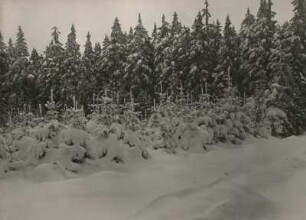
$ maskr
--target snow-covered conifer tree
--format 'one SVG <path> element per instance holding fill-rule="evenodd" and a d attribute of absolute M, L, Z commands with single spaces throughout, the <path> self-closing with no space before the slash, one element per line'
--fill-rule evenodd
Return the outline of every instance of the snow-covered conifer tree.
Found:
<path fill-rule="evenodd" d="M 82 75 L 84 72 L 84 67 L 81 61 L 81 57 L 80 46 L 77 42 L 76 30 L 73 24 L 71 27 L 71 31 L 68 35 L 68 38 L 65 46 L 64 67 L 64 73 L 61 77 L 61 100 L 63 104 L 67 104 L 72 105 L 72 97 L 76 95 L 78 102 L 80 99 L 80 93 L 83 93 L 81 82 L 83 78 Z"/>
<path fill-rule="evenodd" d="M 161 83 L 163 87 L 164 92 L 168 89 L 169 82 L 164 73 L 165 69 L 164 64 L 167 62 L 166 57 L 167 51 L 169 51 L 170 44 L 168 36 L 169 36 L 170 29 L 169 24 L 166 20 L 165 15 L 162 16 L 162 21 L 161 26 L 156 29 L 156 34 L 153 35 L 154 57 L 154 71 L 155 77 L 157 82 L 155 88 L 155 92 L 160 91 L 161 89 Z"/>
<path fill-rule="evenodd" d="M 219 64 L 215 70 L 216 72 L 215 78 L 213 83 L 214 93 L 215 97 L 223 97 L 229 94 L 229 90 L 233 88 L 233 79 L 237 79 L 236 75 L 239 70 L 238 55 L 238 50 L 239 44 L 237 35 L 229 17 L 227 16 L 223 33 L 224 38 L 223 39 L 221 46 L 219 50 Z"/>
<path fill-rule="evenodd" d="M 140 14 L 139 14 L 137 26 L 134 29 L 134 35 L 133 39 L 129 44 L 127 50 L 128 55 L 125 70 L 125 74 L 124 79 L 130 89 L 137 100 L 139 93 L 141 92 L 145 93 L 149 96 L 152 92 L 150 85 L 150 80 L 153 76 L 153 47 L 149 36 L 147 31 L 143 25 L 142 20 Z"/>
<path fill-rule="evenodd" d="M 43 72 L 39 76 L 38 81 L 40 89 L 40 100 L 41 104 L 45 103 L 49 100 L 51 88 L 53 89 L 54 93 L 54 100 L 60 101 L 61 87 L 61 78 L 64 74 L 64 49 L 59 39 L 60 33 L 57 27 L 52 27 L 52 39 L 50 43 L 45 50 L 45 54 L 43 64 Z"/>
<path fill-rule="evenodd" d="M 126 50 L 125 45 L 126 41 L 124 33 L 122 32 L 121 25 L 118 18 L 116 17 L 113 24 L 111 33 L 110 38 L 106 37 L 104 41 L 103 46 L 101 65 L 101 69 L 104 80 L 104 86 L 106 86 L 114 92 L 120 91 L 123 76 L 124 72 L 124 66 L 126 58 Z"/>
<path fill-rule="evenodd" d="M 18 29 L 16 41 L 15 47 L 16 51 L 16 55 L 19 57 L 29 56 L 28 47 L 28 46 L 25 39 L 24 32 L 22 30 L 21 26 L 19 26 Z"/>
<path fill-rule="evenodd" d="M 253 95 L 260 97 L 267 88 L 268 88 L 272 78 L 271 72 L 269 71 L 268 66 L 269 59 L 273 45 L 272 43 L 274 32 L 275 34 L 276 23 L 273 19 L 275 14 L 272 10 L 272 4 L 271 0 L 267 2 L 266 0 L 262 0 L 260 6 L 256 22 L 252 25 L 247 33 L 247 44 L 244 43 L 242 50 L 247 50 L 242 52 L 244 54 L 243 61 L 244 63 L 242 67 L 243 69 L 242 71 L 247 74 L 243 83 L 243 87 L 248 91 L 245 91 L 248 96 Z"/>

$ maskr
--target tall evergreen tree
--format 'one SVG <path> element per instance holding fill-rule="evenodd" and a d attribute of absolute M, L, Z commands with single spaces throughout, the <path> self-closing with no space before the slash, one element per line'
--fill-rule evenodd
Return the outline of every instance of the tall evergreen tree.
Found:
<path fill-rule="evenodd" d="M 162 16 L 161 26 L 155 29 L 156 32 L 153 36 L 154 58 L 154 73 L 156 81 L 155 92 L 155 93 L 160 92 L 162 88 L 164 91 L 168 90 L 170 82 L 166 76 L 165 71 L 165 63 L 167 62 L 166 57 L 170 47 L 169 37 L 170 33 L 170 26 L 168 22 L 166 20 L 165 15 Z"/>
<path fill-rule="evenodd" d="M 295 50 L 293 54 L 295 55 L 294 60 L 295 58 L 294 67 L 294 71 L 301 74 L 305 77 L 306 77 L 306 1 L 304 0 L 294 0 L 292 3 L 294 7 L 294 15 L 292 19 L 291 20 L 292 28 L 295 36 L 297 36 L 300 40 L 300 48 L 295 48 Z"/>
<path fill-rule="evenodd" d="M 211 15 L 209 11 L 209 5 L 208 0 L 205 0 L 205 8 L 202 9 L 203 18 L 205 19 L 205 24 L 204 24 L 207 30 L 208 30 L 209 26 L 209 20 L 211 17 Z"/>
<path fill-rule="evenodd" d="M 237 35 L 229 17 L 227 16 L 223 33 L 224 38 L 221 46 L 219 52 L 219 64 L 216 69 L 215 79 L 213 83 L 215 89 L 214 92 L 216 97 L 224 97 L 225 95 L 229 95 L 230 90 L 233 89 L 233 84 L 237 85 L 236 84 L 237 74 L 239 70 L 238 55 L 238 50 L 239 44 Z"/>
<path fill-rule="evenodd" d="M 267 15 L 268 5 L 266 0 L 260 0 L 260 4 L 257 14 L 257 18 L 260 19 L 265 18 Z"/>
<path fill-rule="evenodd" d="M 60 33 L 57 27 L 53 27 L 52 30 L 53 30 L 52 35 L 52 39 L 50 43 L 47 47 L 45 52 L 43 68 L 43 73 L 39 76 L 38 80 L 40 88 L 40 100 L 41 104 L 43 104 L 50 100 L 50 95 L 51 87 L 53 90 L 54 100 L 57 102 L 61 100 L 61 78 L 65 72 L 64 63 L 64 49 L 61 42 L 59 41 L 59 37 Z"/>
<path fill-rule="evenodd" d="M 8 54 L 10 59 L 10 63 L 14 62 L 17 57 L 15 48 L 13 42 L 11 38 L 10 37 L 8 43 L 7 52 Z"/>
<path fill-rule="evenodd" d="M 29 65 L 27 58 L 23 57 L 20 57 L 14 61 L 10 66 L 9 70 L 6 74 L 5 80 L 8 86 L 9 86 L 10 96 L 10 104 L 16 111 L 21 108 L 24 104 L 28 104 L 31 101 L 32 97 L 30 97 L 28 93 L 29 81 L 31 81 L 31 76 L 28 71 L 28 63 Z"/>
<path fill-rule="evenodd" d="M 36 49 L 34 48 L 31 53 L 28 64 L 27 69 L 27 79 L 25 79 L 25 83 L 26 83 L 24 91 L 26 97 L 28 97 L 27 100 L 27 104 L 31 105 L 33 107 L 32 110 L 36 108 L 37 108 L 38 104 L 39 104 L 38 100 L 39 90 L 38 83 L 37 81 L 40 74 L 42 74 L 42 65 L 43 57 L 39 55 Z"/>
<path fill-rule="evenodd" d="M 279 30 L 277 35 L 275 35 L 274 40 L 275 49 L 270 58 L 270 68 L 274 75 L 279 86 L 279 95 L 273 104 L 285 111 L 292 126 L 289 128 L 290 133 L 300 134 L 306 129 L 306 102 L 304 98 L 306 94 L 306 48 L 305 50 L 306 42 L 306 24 L 305 26 L 306 18 L 306 1 L 293 0 L 294 11 L 294 15 L 290 23 L 286 24 Z"/>
<path fill-rule="evenodd" d="M 25 39 L 24 34 L 20 26 L 19 26 L 17 34 L 16 43 L 14 46 L 11 39 L 9 40 L 8 51 L 11 61 L 9 70 L 6 74 L 5 79 L 7 84 L 9 88 L 10 94 L 9 101 L 11 106 L 16 110 L 20 108 L 25 104 L 28 104 L 32 98 L 29 92 L 29 88 L 32 80 L 31 75 L 28 70 L 28 65 L 29 63 L 26 57 L 29 55 L 28 50 L 27 44 Z"/>
<path fill-rule="evenodd" d="M 177 13 L 174 13 L 172 23 L 168 28 L 168 32 L 164 37 L 160 36 L 161 43 L 159 48 L 159 52 L 161 56 L 159 57 L 160 63 L 161 77 L 161 81 L 164 91 L 171 95 L 172 98 L 175 98 L 176 90 L 180 85 L 179 75 L 182 74 L 180 68 L 179 70 L 178 52 L 180 49 L 180 39 L 182 30 L 182 26 L 179 21 Z M 162 24 L 161 31 L 162 29 L 166 30 L 168 24 L 165 22 L 165 18 L 163 16 L 162 20 Z"/>
<path fill-rule="evenodd" d="M 9 92 L 8 87 L 6 83 L 6 79 L 5 76 L 6 74 L 9 70 L 10 59 L 8 54 L 6 50 L 6 46 L 4 42 L 0 31 L 0 107 L 0 124 L 4 125 L 7 120 L 8 108 L 9 108 L 8 103 Z"/>
<path fill-rule="evenodd" d="M 82 61 L 84 66 L 84 71 L 82 77 L 82 81 L 79 83 L 84 92 L 80 93 L 80 101 L 83 106 L 87 114 L 89 111 L 88 105 L 90 102 L 91 98 L 95 92 L 95 82 L 96 60 L 95 53 L 92 46 L 90 33 L 88 31 L 86 42 L 84 46 L 85 47 L 84 52 L 82 57 Z"/>
<path fill-rule="evenodd" d="M 19 26 L 17 34 L 16 42 L 15 46 L 16 52 L 17 57 L 20 57 L 29 56 L 28 48 L 23 31 L 22 30 L 21 26 Z"/>
<path fill-rule="evenodd" d="M 175 42 L 174 58 L 175 62 L 175 68 L 177 72 L 176 77 L 178 78 L 175 80 L 176 84 L 176 88 L 182 86 L 185 90 L 185 92 L 191 93 L 193 89 L 190 86 L 191 79 L 189 78 L 190 66 L 190 58 L 189 53 L 191 37 L 190 29 L 186 27 L 183 27 L 180 34 L 178 38 Z"/>
<path fill-rule="evenodd" d="M 126 38 L 123 32 L 122 33 L 121 25 L 118 18 L 116 17 L 113 24 L 111 33 L 110 38 L 105 38 L 103 47 L 101 65 L 105 81 L 106 80 L 103 84 L 114 92 L 120 91 L 121 86 L 122 82 L 122 78 L 124 74 L 124 66 L 126 58 L 126 50 L 125 46 L 126 42 Z"/>
<path fill-rule="evenodd" d="M 254 38 L 252 33 L 253 29 L 252 28 L 256 21 L 255 16 L 251 13 L 249 8 L 248 8 L 244 19 L 242 22 L 240 31 L 239 35 L 240 39 L 240 59 L 241 63 L 239 72 L 239 76 L 237 79 L 237 85 L 239 93 L 243 96 L 249 92 L 249 90 L 247 86 L 249 70 L 249 59 L 251 51 L 249 50 L 250 48 L 254 43 Z"/>
<path fill-rule="evenodd" d="M 292 5 L 293 3 L 294 11 L 294 15 L 291 21 L 293 24 L 294 30 L 297 35 L 304 38 L 303 40 L 305 40 L 306 35 L 305 31 L 306 27 L 306 1 L 304 0 L 293 0 Z"/>
<path fill-rule="evenodd" d="M 156 23 L 154 23 L 154 25 L 152 33 L 152 39 L 153 45 L 154 43 L 157 38 L 157 31 L 158 31 Z"/>
<path fill-rule="evenodd" d="M 243 38 L 247 37 L 247 35 L 251 27 L 255 22 L 256 20 L 255 21 L 255 17 L 251 12 L 249 7 L 247 10 L 247 12 L 243 21 L 242 22 L 240 32 L 241 37 Z"/>
<path fill-rule="evenodd" d="M 1 31 L 0 33 L 0 51 L 4 51 L 6 48 L 6 44 L 4 42 L 3 37 Z"/>
<path fill-rule="evenodd" d="M 256 21 L 250 28 L 247 34 L 248 41 L 246 45 L 245 43 L 243 49 L 247 49 L 242 53 L 246 54 L 244 56 L 243 72 L 247 74 L 243 83 L 243 87 L 247 89 L 246 94 L 249 95 L 254 95 L 255 92 L 257 97 L 260 97 L 266 89 L 268 89 L 270 83 L 272 79 L 271 71 L 268 69 L 269 59 L 273 46 L 272 42 L 274 33 L 275 33 L 276 23 L 273 19 L 275 13 L 271 9 L 272 4 L 271 0 L 268 1 L 262 0 L 260 8 L 259 7 L 258 17 Z"/>
<path fill-rule="evenodd" d="M 81 83 L 84 78 L 84 67 L 81 61 L 80 45 L 77 42 L 76 30 L 73 24 L 71 27 L 71 31 L 68 35 L 68 37 L 65 48 L 64 67 L 65 71 L 61 78 L 61 86 L 62 102 L 65 104 L 72 104 L 73 96 L 76 96 L 80 102 L 80 96 L 82 92 L 81 87 Z"/>
<path fill-rule="evenodd" d="M 95 44 L 93 50 L 93 64 L 94 62 L 92 69 L 93 67 L 93 92 L 96 93 L 100 90 L 98 88 L 99 80 L 98 80 L 100 73 L 101 69 L 100 66 L 101 58 L 102 48 L 100 43 L 98 42 L 96 43 Z"/>
<path fill-rule="evenodd" d="M 88 31 L 88 33 L 86 37 L 87 39 L 85 44 L 84 47 L 85 48 L 84 51 L 83 57 L 89 59 L 90 61 L 92 57 L 94 52 L 93 49 L 91 41 L 91 35 Z"/>
<path fill-rule="evenodd" d="M 178 53 L 181 52 L 182 53 L 181 49 L 182 50 L 184 45 L 181 45 L 181 41 L 180 40 L 182 33 L 182 25 L 179 20 L 178 17 L 177 13 L 174 13 L 172 23 L 170 28 L 169 43 L 170 41 L 169 49 L 170 49 L 167 53 L 167 58 L 165 59 L 169 61 L 167 68 L 167 63 L 165 63 L 165 67 L 169 70 L 168 73 L 168 77 L 170 84 L 170 93 L 173 99 L 175 95 L 177 90 L 181 85 L 180 78 L 182 78 L 184 73 L 182 71 L 179 58 L 180 54 Z"/>
<path fill-rule="evenodd" d="M 133 40 L 129 43 L 128 47 L 128 51 L 127 64 L 125 68 L 126 75 L 125 73 L 124 79 L 126 83 L 126 87 L 133 91 L 134 96 L 136 99 L 139 98 L 139 95 L 146 96 L 146 101 L 148 101 L 148 97 L 152 96 L 153 90 L 150 83 L 150 80 L 153 76 L 153 47 L 151 43 L 150 38 L 146 29 L 144 28 L 140 14 L 139 13 L 138 19 L 138 23 L 134 30 L 134 36 Z"/>
<path fill-rule="evenodd" d="M 97 81 L 96 88 L 96 92 L 100 92 L 104 90 L 108 85 L 109 88 L 110 84 L 110 75 L 108 69 L 109 71 L 108 65 L 109 67 L 108 58 L 109 54 L 107 51 L 107 50 L 110 46 L 110 40 L 108 36 L 109 35 L 105 35 L 105 39 L 104 37 L 102 48 L 98 48 L 101 49 L 100 52 L 99 50 L 100 54 L 98 60 L 98 71 L 96 75 L 96 83 Z M 97 50 L 98 47 L 96 47 Z"/>
<path fill-rule="evenodd" d="M 191 64 L 190 71 L 188 74 L 191 80 L 189 88 L 193 88 L 193 92 L 200 95 L 201 89 L 205 84 L 208 85 L 213 70 L 213 66 L 211 63 L 211 52 L 209 47 L 210 41 L 208 33 L 209 33 L 208 29 L 209 29 L 208 25 L 204 25 L 203 20 L 203 14 L 199 12 L 196 18 L 192 27 L 190 46 L 190 56 Z M 206 15 L 206 21 L 208 21 L 209 16 Z M 206 13 L 207 13 L 208 9 L 205 9 Z M 207 87 L 210 91 L 212 89 Z"/>

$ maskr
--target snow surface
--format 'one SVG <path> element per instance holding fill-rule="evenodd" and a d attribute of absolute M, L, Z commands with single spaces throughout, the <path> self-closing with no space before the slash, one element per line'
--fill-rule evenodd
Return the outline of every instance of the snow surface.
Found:
<path fill-rule="evenodd" d="M 267 140 L 254 139 L 250 143 L 238 146 L 226 144 L 220 145 L 208 153 L 200 153 L 182 152 L 175 155 L 167 154 L 163 151 L 151 151 L 152 158 L 148 160 L 138 160 L 128 164 L 115 164 L 113 168 L 85 176 L 67 179 L 67 174 L 55 163 L 47 163 L 29 167 L 24 170 L 11 173 L 0 181 L 0 220 L 71 220 L 96 219 L 119 220 L 167 220 L 171 219 L 180 220 L 238 220 L 306 220 L 305 206 L 306 202 L 306 137 L 291 137 L 282 141 L 271 137 Z"/>

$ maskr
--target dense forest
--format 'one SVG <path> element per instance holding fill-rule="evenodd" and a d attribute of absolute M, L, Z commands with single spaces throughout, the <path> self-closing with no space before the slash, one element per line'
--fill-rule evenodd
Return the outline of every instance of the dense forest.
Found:
<path fill-rule="evenodd" d="M 285 112 L 288 118 L 287 134 L 300 134 L 306 129 L 306 0 L 293 0 L 294 14 L 290 21 L 280 24 L 276 21 L 272 0 L 261 0 L 256 16 L 248 8 L 239 30 L 234 27 L 228 15 L 223 26 L 219 20 L 212 20 L 207 0 L 202 8 L 198 13 L 191 27 L 186 27 L 180 22 L 178 14 L 174 13 L 171 23 L 163 15 L 160 27 L 155 25 L 151 35 L 143 25 L 140 14 L 137 25 L 126 32 L 122 30 L 119 19 L 115 18 L 110 35 L 105 36 L 103 43 L 91 44 L 91 33 L 88 33 L 84 51 L 80 51 L 80 45 L 77 41 L 77 32 L 73 24 L 65 44 L 59 40 L 60 30 L 56 27 L 52 27 L 50 43 L 41 54 L 35 49 L 29 51 L 23 29 L 19 26 L 16 38 L 5 43 L 0 32 L 0 123 L 4 125 L 22 112 L 31 112 L 36 115 L 43 114 L 46 110 L 45 104 L 50 100 L 55 101 L 58 109 L 62 110 L 77 103 L 88 115 L 91 111 L 91 105 L 99 101 L 99 97 L 107 95 L 123 105 L 132 98 L 138 104 L 138 111 L 143 112 L 166 100 L 177 104 L 183 95 L 189 104 L 200 102 L 204 96 L 212 103 L 217 103 L 221 100 L 230 97 L 242 103 L 251 96 L 259 107 L 264 103 L 265 108 L 273 106 Z M 274 96 L 268 101 L 262 97 Z"/>

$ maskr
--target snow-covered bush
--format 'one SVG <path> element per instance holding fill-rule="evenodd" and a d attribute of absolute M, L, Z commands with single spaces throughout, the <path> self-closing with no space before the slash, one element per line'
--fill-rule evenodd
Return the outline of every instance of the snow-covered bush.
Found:
<path fill-rule="evenodd" d="M 139 131 L 136 131 L 128 130 L 125 135 L 124 137 L 124 141 L 123 143 L 128 145 L 129 147 L 129 152 L 127 153 L 135 154 L 132 156 L 140 158 L 141 157 L 145 159 L 149 159 L 150 157 L 150 155 L 147 150 L 148 145 L 150 145 L 150 143 L 148 139 L 145 136 L 141 135 Z"/>
<path fill-rule="evenodd" d="M 35 165 L 39 164 L 42 159 L 46 156 L 46 143 L 42 142 L 39 143 L 38 141 L 33 138 L 29 137 L 26 136 L 12 142 L 12 146 L 8 147 L 10 148 L 10 163 L 6 165 L 8 170 L 17 170 L 26 168 L 28 166 Z"/>
<path fill-rule="evenodd" d="M 254 98 L 245 99 L 242 103 L 231 96 L 214 103 L 205 99 L 205 104 L 200 103 L 190 106 L 183 102 L 175 103 L 168 101 L 162 103 L 158 106 L 154 106 L 153 112 L 150 118 L 140 120 L 132 105 L 123 114 L 119 115 L 112 101 L 104 100 L 87 120 L 84 116 L 76 118 L 75 112 L 68 111 L 64 121 L 51 120 L 41 121 L 37 126 L 33 127 L 26 125 L 16 128 L 4 136 L 0 136 L 0 167 L 6 171 L 25 169 L 30 166 L 36 166 L 41 163 L 57 164 L 64 172 L 81 173 L 84 167 L 94 166 L 98 169 L 110 166 L 124 164 L 137 160 L 145 160 L 151 157 L 149 152 L 153 149 L 173 153 L 183 150 L 184 151 L 204 152 L 209 150 L 209 145 L 220 142 L 225 142 L 235 144 L 240 144 L 250 135 L 265 137 L 272 135 L 281 135 L 287 119 L 286 114 L 278 108 L 265 100 L 261 106 Z M 270 98 L 270 93 L 267 92 L 266 97 Z"/>
<path fill-rule="evenodd" d="M 59 137 L 60 131 L 67 127 L 56 120 L 52 120 L 48 123 L 44 124 L 42 123 L 38 125 L 30 131 L 30 136 L 31 136 L 40 142 L 44 142 L 47 144 L 47 148 L 58 148 L 59 144 L 59 140 L 60 136 Z"/>
<path fill-rule="evenodd" d="M 278 107 L 277 106 L 277 100 L 280 94 L 279 93 L 280 85 L 277 83 L 273 83 L 268 90 L 266 90 L 264 94 L 259 101 L 257 111 L 257 115 L 259 115 L 260 119 L 261 120 L 257 121 L 259 125 L 259 135 L 265 137 L 272 135 L 275 136 L 286 136 L 287 134 L 286 128 L 291 126 L 290 125 L 289 121 L 285 112 Z"/>
<path fill-rule="evenodd" d="M 82 109 L 74 110 L 76 109 L 71 108 L 67 108 L 65 112 L 63 113 L 62 118 L 62 119 L 65 123 L 66 124 L 72 127 L 79 129 L 84 129 L 87 121 L 84 115 L 84 113 Z"/>
<path fill-rule="evenodd" d="M 198 150 L 203 150 L 208 151 L 208 147 L 207 146 L 211 141 L 211 137 L 209 133 L 205 130 L 193 123 L 180 123 L 177 127 L 177 128 L 173 137 L 174 140 L 177 148 L 182 149 L 186 151 L 191 149 Z"/>
<path fill-rule="evenodd" d="M 265 127 L 271 135 L 276 136 L 282 136 L 285 132 L 284 128 L 286 124 L 289 124 L 286 113 L 277 107 L 272 106 L 268 108 L 267 108 L 265 112 L 265 117 L 263 123 Z"/>
<path fill-rule="evenodd" d="M 55 159 L 58 163 L 67 170 L 74 172 L 79 172 L 82 168 L 81 164 L 84 162 L 86 150 L 82 147 L 77 145 L 73 145 L 69 146 L 63 143 L 60 144 L 59 157 Z"/>

